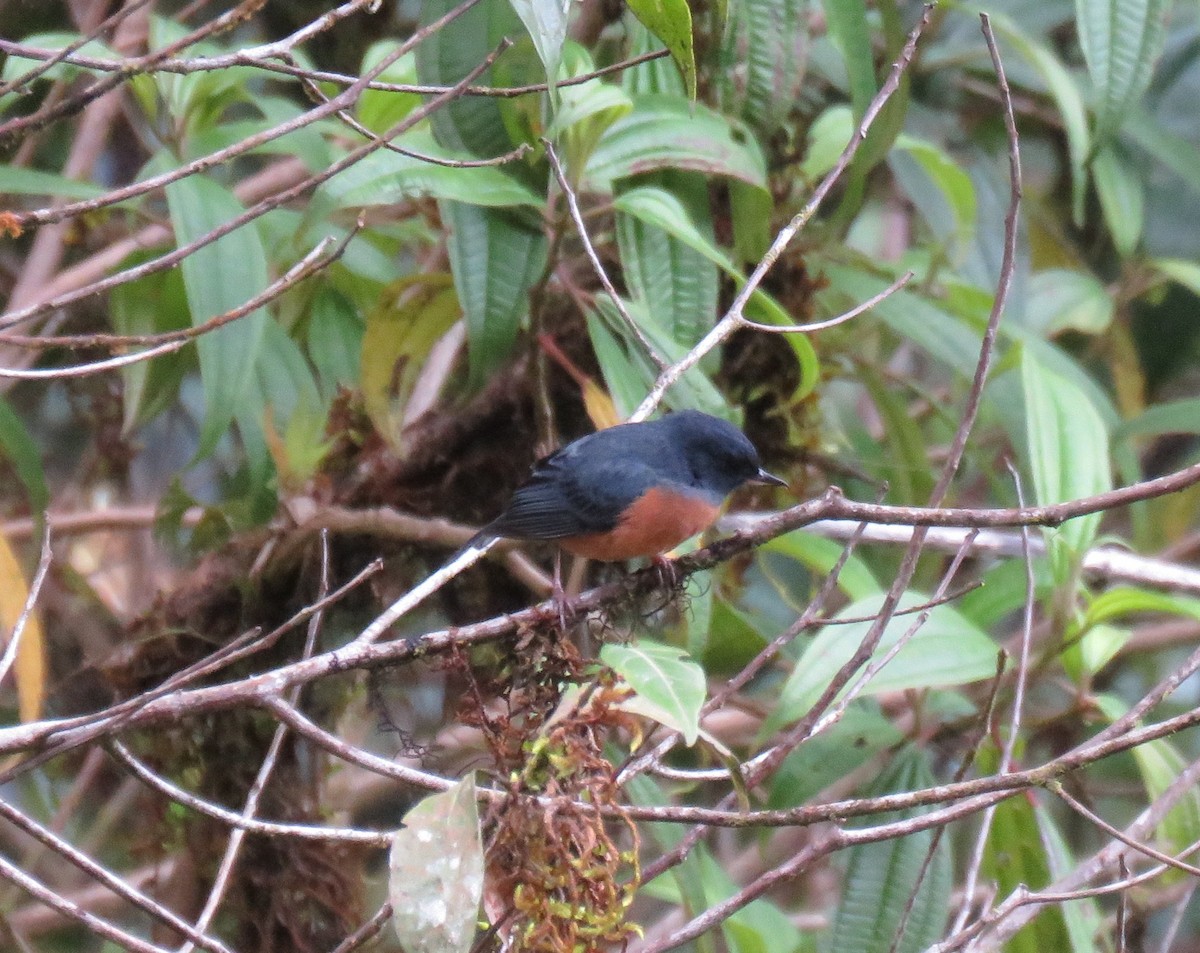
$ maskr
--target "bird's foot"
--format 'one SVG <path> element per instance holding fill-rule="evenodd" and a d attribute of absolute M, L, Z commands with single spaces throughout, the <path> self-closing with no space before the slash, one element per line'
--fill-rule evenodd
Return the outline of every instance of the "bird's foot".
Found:
<path fill-rule="evenodd" d="M 679 571 L 674 561 L 664 555 L 660 554 L 651 557 L 651 565 L 658 574 L 661 586 L 668 590 L 674 590 L 680 587 L 683 581 L 683 575 Z"/>

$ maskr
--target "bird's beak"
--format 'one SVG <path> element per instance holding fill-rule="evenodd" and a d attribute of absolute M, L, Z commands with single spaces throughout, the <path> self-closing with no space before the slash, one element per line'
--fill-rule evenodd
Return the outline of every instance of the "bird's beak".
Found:
<path fill-rule="evenodd" d="M 751 478 L 750 482 L 786 487 L 789 485 L 787 481 L 768 472 L 760 467 L 755 476 Z"/>

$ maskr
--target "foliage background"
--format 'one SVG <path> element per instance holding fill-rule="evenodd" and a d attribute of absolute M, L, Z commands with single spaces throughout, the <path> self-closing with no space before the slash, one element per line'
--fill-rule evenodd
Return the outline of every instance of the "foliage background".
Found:
<path fill-rule="evenodd" d="M 578 3 L 443 3 L 30 3 L 0 2 L 0 228 L 0 481 L 0 618 L 10 635 L 0 749 L 27 757 L 5 764 L 2 917 L 12 949 L 172 948 L 182 940 L 170 910 L 230 949 L 334 949 L 382 907 L 389 883 L 381 848 L 412 803 L 470 769 L 509 798 L 483 799 L 487 916 L 522 949 L 626 941 L 633 949 L 840 950 L 1197 950 L 1194 868 L 1137 876 L 1200 842 L 1196 714 L 1199 376 L 1200 19 L 1194 4 L 1149 0 L 1010 0 L 988 6 L 1011 86 L 1025 185 L 1009 296 L 979 412 L 947 499 L 963 527 L 991 526 L 989 510 L 1100 497 L 1095 512 L 1055 530 L 927 536 L 908 563 L 884 524 L 920 524 L 960 425 L 1002 269 L 1010 179 L 1004 106 L 973 3 L 937 6 L 899 85 L 830 194 L 744 305 L 747 319 L 775 325 L 820 321 L 869 300 L 910 270 L 913 280 L 864 314 L 809 336 L 739 329 L 666 390 L 666 408 L 696 407 L 738 421 L 802 499 L 836 483 L 850 500 L 886 502 L 842 564 L 847 525 L 767 524 L 753 553 L 717 550 L 676 597 L 592 594 L 604 612 L 571 640 L 545 615 L 519 614 L 520 631 L 485 628 L 546 595 L 545 553 L 500 553 L 401 620 L 400 636 L 440 635 L 419 658 L 399 641 L 347 663 L 331 653 L 468 540 L 542 452 L 637 409 L 660 371 L 695 349 L 851 139 L 922 9 L 894 0 L 732 0 L 726 5 Z M 862 641 L 904 645 L 844 707 L 821 695 Z M 704 698 L 719 698 L 697 743 L 631 763 L 633 743 L 657 721 L 693 738 Z M 1102 493 L 1174 473 L 1179 491 L 1110 510 Z M 265 820 L 322 825 L 323 837 L 253 828 L 243 840 L 211 804 Z M 786 492 L 746 491 L 732 501 L 739 527 L 796 502 Z M 310 668 L 297 669 L 308 605 L 385 556 L 310 627 Z M 779 653 L 728 697 L 718 692 L 782 631 Z M 82 854 L 138 887 L 135 903 L 100 888 Z M 114 932 L 29 899 L 36 886 L 104 919 Z M 239 636 L 294 628 L 246 658 L 224 655 Z M 300 671 L 286 692 L 248 694 L 256 674 Z M 602 658 L 639 691 L 637 708 L 591 659 Z M 799 810 L 742 830 L 737 810 Z M 884 592 L 899 577 L 901 610 L 935 603 L 928 613 L 895 616 Z M 444 820 L 447 841 L 472 850 L 458 814 Z M 617 578 L 596 566 L 576 568 L 577 587 Z M 688 806 L 732 810 L 695 830 Z M 669 872 L 642 885 L 632 874 L 635 834 L 643 870 Z M 586 704 L 563 706 L 564 685 L 587 685 Z M 530 797 L 563 798 L 554 824 Z M 993 807 L 982 795 L 1029 769 Z M 898 811 L 880 795 L 923 791 Z M 162 686 L 181 691 L 173 708 L 151 700 Z M 124 721 L 94 714 L 130 698 Z M 863 517 L 835 501 L 819 515 Z"/>

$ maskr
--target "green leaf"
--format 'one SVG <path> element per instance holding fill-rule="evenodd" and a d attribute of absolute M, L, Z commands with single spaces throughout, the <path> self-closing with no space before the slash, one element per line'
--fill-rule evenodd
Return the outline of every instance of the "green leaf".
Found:
<path fill-rule="evenodd" d="M 265 309 L 259 308 L 242 318 L 201 336 L 197 342 L 201 377 L 204 387 L 206 411 L 196 458 L 210 454 L 249 395 L 265 325 L 269 319 Z M 244 226 L 195 251 L 181 262 L 181 270 L 193 326 L 237 307 L 263 290 L 268 284 L 267 257 L 258 233 L 253 226 Z M 204 175 L 194 175 L 166 186 L 169 211 L 177 242 L 182 245 L 192 242 L 244 211 L 232 193 Z"/>
<path fill-rule="evenodd" d="M 936 358 L 946 363 L 966 379 L 970 379 L 977 363 L 979 343 L 978 334 L 964 321 L 936 306 L 919 294 L 902 289 L 874 306 L 870 314 L 875 318 L 881 319 L 899 335 L 910 340 Z M 888 282 L 859 268 L 823 259 L 816 259 L 812 266 L 821 268 L 829 284 L 818 292 L 818 304 L 825 313 L 836 314 L 879 293 L 887 287 Z"/>
<path fill-rule="evenodd" d="M 763 545 L 759 551 L 778 553 L 802 563 L 816 572 L 828 573 L 838 561 L 845 547 L 842 542 L 800 530 L 777 537 Z M 838 587 L 852 600 L 861 600 L 881 591 L 881 587 L 866 563 L 860 558 L 852 554 L 846 562 L 838 576 Z"/>
<path fill-rule="evenodd" d="M 1148 408 L 1144 413 L 1120 425 L 1113 433 L 1114 441 L 1128 439 L 1132 437 L 1178 433 L 1183 434 L 1200 433 L 1200 398 L 1186 398 Z"/>
<path fill-rule="evenodd" d="M 609 127 L 590 159 L 585 172 L 585 185 L 596 192 L 608 193 L 613 190 L 613 180 L 666 168 L 677 168 L 738 179 L 762 188 L 766 187 L 766 163 L 755 139 L 734 121 L 720 115 L 701 104 L 663 95 L 646 94 L 635 97 L 633 111 Z"/>
<path fill-rule="evenodd" d="M 1074 900 L 1067 900 L 1055 905 L 1061 913 L 1070 941 L 1070 953 L 1098 953 L 1102 949 L 1097 942 L 1104 927 L 1103 915 L 1095 898 L 1084 897 Z M 1072 855 L 1067 842 L 1050 813 L 1038 804 L 1035 808 L 1035 819 L 1041 833 L 1051 879 L 1056 882 L 1077 869 L 1077 861 Z"/>
<path fill-rule="evenodd" d="M 902 135 L 897 138 L 893 152 L 893 167 L 899 164 L 902 156 L 907 155 L 933 186 L 949 214 L 941 215 L 930 208 L 929 202 L 920 200 L 913 189 L 910 193 L 925 217 L 944 240 L 953 237 L 959 247 L 966 247 L 973 239 L 977 215 L 977 205 L 974 185 L 962 165 L 934 143 L 908 135 Z M 949 228 L 939 228 L 940 222 L 949 217 Z"/>
<path fill-rule="evenodd" d="M 307 338 L 309 358 L 317 369 L 322 395 L 326 401 L 331 400 L 339 387 L 354 387 L 360 382 L 362 342 L 364 335 L 364 327 L 353 304 L 337 291 L 329 287 L 322 287 L 314 297 L 311 307 Z"/>
<path fill-rule="evenodd" d="M 429 34 L 416 48 L 417 71 L 422 84 L 449 86 L 457 83 L 490 54 L 504 38 L 515 38 L 521 35 L 522 27 L 508 0 L 482 0 L 444 27 Z M 489 96 L 461 96 L 432 114 L 431 121 L 436 138 L 444 147 L 483 158 L 498 156 L 512 149 L 513 144 L 497 98 Z M 426 26 L 457 7 L 457 0 L 424 0 L 419 7 L 422 26 Z M 494 68 L 483 73 L 476 83 L 491 84 Z"/>
<path fill-rule="evenodd" d="M 955 686 L 994 677 L 996 671 L 998 646 L 953 607 L 945 604 L 932 607 L 925 623 L 889 663 L 865 687 L 866 696 L 906 690 Z M 852 657 L 872 624 L 869 620 L 825 625 L 808 644 L 780 692 L 777 708 L 767 720 L 766 732 L 802 716 L 821 695 L 841 667 Z M 878 660 L 890 650 L 916 621 L 916 613 L 895 616 L 888 622 L 874 656 Z M 878 593 L 847 605 L 834 619 L 870 619 L 880 611 L 885 593 Z M 900 599 L 900 610 L 927 602 L 928 596 L 912 589 Z"/>
<path fill-rule="evenodd" d="M 413 196 L 423 195 L 488 207 L 543 206 L 544 198 L 497 167 L 460 167 L 444 166 L 387 150 L 378 150 L 325 183 L 315 194 L 311 208 L 306 217 L 310 220 L 320 220 L 336 209 L 391 205 Z M 421 155 L 453 160 L 466 158 L 465 154 L 442 148 L 426 133 L 411 133 L 397 140 L 397 145 Z"/>
<path fill-rule="evenodd" d="M 637 694 L 636 710 L 680 732 L 689 746 L 695 743 L 699 733 L 699 715 L 706 696 L 706 684 L 703 670 L 681 648 L 648 641 L 639 641 L 627 645 L 609 644 L 603 647 L 600 654 L 601 660 L 621 676 Z"/>
<path fill-rule="evenodd" d="M 823 0 L 830 35 L 842 56 L 849 82 L 853 122 L 857 123 L 863 116 L 877 89 L 872 41 L 868 25 L 865 0 Z"/>
<path fill-rule="evenodd" d="M 641 402 L 654 375 L 654 371 L 647 365 L 647 357 L 643 355 L 640 361 L 627 352 L 614 332 L 610 330 L 604 317 L 596 311 L 589 311 L 586 316 L 589 338 L 607 388 L 619 415 L 624 419 L 628 418 Z"/>
<path fill-rule="evenodd" d="M 1115 306 L 1111 296 L 1102 283 L 1089 273 L 1072 269 L 1049 269 L 1035 273 L 1031 278 L 1026 311 L 1026 322 L 1029 327 L 1049 337 L 1066 330 L 1072 330 L 1087 334 L 1100 334 L 1108 328 L 1114 318 Z"/>
<path fill-rule="evenodd" d="M 1072 215 L 1076 224 L 1082 224 L 1086 186 L 1085 164 L 1091 148 L 1083 99 L 1073 77 L 1055 54 L 1039 42 L 1032 39 L 1009 18 L 1001 13 L 992 13 L 992 20 L 998 35 L 1009 41 L 1021 56 L 1037 71 L 1057 106 L 1063 121 L 1070 161 L 1072 188 Z"/>
<path fill-rule="evenodd" d="M 466 953 L 471 948 L 484 884 L 484 861 L 473 773 L 446 791 L 424 798 L 404 816 L 404 826 L 394 837 L 390 852 L 388 895 L 393 910 L 392 922 L 402 947 L 410 953 Z"/>
<path fill-rule="evenodd" d="M 808 740 L 786 759 L 771 784 L 769 806 L 774 810 L 792 808 L 806 803 L 830 785 L 844 778 L 871 759 L 903 741 L 904 737 L 873 703 L 855 702 L 848 707 L 842 719 L 820 734 Z"/>
<path fill-rule="evenodd" d="M 998 900 L 1007 897 L 1021 884 L 1035 890 L 1045 888 L 1051 881 L 1049 865 L 1032 801 L 1025 797 L 1011 797 L 996 806 L 985 850 L 982 872 L 987 881 L 995 882 L 999 891 Z M 1008 941 L 1004 948 L 1006 953 L 1046 953 L 1051 950 L 1066 951 L 1072 949 L 1060 905 L 1044 905 L 1040 914 Z M 980 767 L 984 770 L 994 770 L 995 749 L 987 749 L 990 756 L 984 759 L 992 763 L 993 767 Z"/>
<path fill-rule="evenodd" d="M 1106 146 L 1097 153 L 1092 162 L 1092 173 L 1101 208 L 1115 247 L 1122 257 L 1128 258 L 1136 251 L 1144 226 L 1144 180 L 1121 158 L 1111 146 Z"/>
<path fill-rule="evenodd" d="M 619 211 L 660 229 L 674 239 L 690 248 L 728 274 L 739 288 L 747 280 L 724 251 L 696 227 L 690 214 L 678 197 L 663 189 L 647 186 L 641 186 L 622 193 L 614 201 L 614 207 Z M 798 333 L 785 335 L 800 364 L 801 382 L 794 399 L 800 399 L 808 395 L 815 386 L 820 374 L 819 360 L 808 336 Z M 767 293 L 756 289 L 747 304 L 746 313 L 752 320 L 783 327 L 793 323 L 786 311 Z M 660 282 L 667 280 L 659 273 L 665 262 L 654 258 L 652 248 L 640 249 L 628 238 L 625 245 L 631 252 L 631 262 L 644 270 L 642 275 L 634 274 L 631 281 L 636 288 L 640 280 L 647 285 L 649 277 L 657 277 Z M 694 344 L 699 335 L 691 339 L 674 337 L 675 343 Z M 676 278 L 681 284 L 687 278 L 669 273 L 666 278 Z M 654 301 L 647 301 L 655 317 L 661 313 L 653 307 Z M 693 335 L 701 328 L 693 326 Z"/>
<path fill-rule="evenodd" d="M 1131 749 L 1146 787 L 1147 799 L 1152 802 L 1164 793 L 1179 777 L 1190 764 L 1167 739 L 1156 739 Z M 1158 827 L 1157 835 L 1165 842 L 1170 853 L 1177 854 L 1200 839 L 1200 790 L 1192 787 L 1171 809 Z"/>
<path fill-rule="evenodd" d="M 4 165 L 0 165 L 0 195 L 40 195 L 79 200 L 87 200 L 105 194 L 106 189 L 93 183 L 74 180 L 56 174 L 33 169 Z"/>
<path fill-rule="evenodd" d="M 1169 5 L 1168 0 L 1076 0 L 1076 24 L 1081 46 L 1097 99 L 1095 137 L 1097 144 L 1104 144 L 1120 126 L 1129 108 L 1139 102 L 1149 83 L 1153 66 L 1161 52 L 1165 37 L 1165 18 Z"/>
<path fill-rule="evenodd" d="M 476 388 L 507 359 L 515 342 L 520 324 L 528 309 L 528 291 L 544 269 L 547 251 L 544 233 L 502 210 L 489 209 L 466 203 L 445 201 L 440 204 L 444 221 L 449 225 L 449 254 L 458 299 L 467 320 L 470 367 L 470 387 Z"/>
<path fill-rule="evenodd" d="M 676 341 L 691 347 L 715 324 L 718 289 L 718 269 L 713 256 L 723 257 L 713 243 L 707 184 L 702 176 L 672 170 L 656 174 L 662 188 L 638 187 L 623 194 L 633 196 L 626 204 L 617 198 L 616 232 L 626 286 L 665 327 Z"/>
<path fill-rule="evenodd" d="M 110 292 L 109 309 L 115 332 L 128 335 L 154 334 L 179 330 L 188 326 L 189 309 L 180 269 L 170 269 L 119 285 Z M 185 373 L 195 365 L 194 354 L 185 349 L 122 367 L 120 371 L 124 386 L 124 430 L 128 433 L 136 426 L 147 422 L 166 409 L 176 399 Z M 153 257 L 148 253 L 140 253 L 125 262 L 127 266 L 133 267 Z"/>
<path fill-rule="evenodd" d="M 853 951 L 857 953 L 918 953 L 941 937 L 950 903 L 952 864 L 949 839 L 941 836 L 934 847 L 935 830 L 929 829 L 903 837 L 852 847 L 847 853 L 847 869 L 842 897 L 836 912 L 827 949 L 834 951 Z M 917 790 L 937 784 L 922 750 L 906 745 L 865 795 L 874 796 Z M 931 809 L 925 808 L 870 817 L 869 824 L 882 824 L 917 817 Z M 892 946 L 903 922 L 905 926 L 898 945 Z M 913 902 L 905 924 L 905 910 Z"/>
<path fill-rule="evenodd" d="M 1196 147 L 1192 141 L 1165 128 L 1157 117 L 1141 109 L 1135 108 L 1130 110 L 1123 124 L 1122 133 L 1127 135 L 1159 162 L 1175 174 L 1196 194 L 1200 194 L 1200 165 L 1195 160 Z"/>
<path fill-rule="evenodd" d="M 665 403 L 672 409 L 694 408 L 717 416 L 729 416 L 728 403 L 701 365 L 687 371 L 665 398 Z M 623 343 L 629 359 L 629 365 L 643 376 L 635 407 L 657 376 L 657 368 L 642 351 L 642 346 L 607 295 L 596 295 L 595 300 L 596 312 Z M 654 349 L 670 363 L 680 361 L 688 349 L 687 345 L 676 342 L 663 324 L 638 301 L 626 302 L 626 310 Z"/>
<path fill-rule="evenodd" d="M 645 27 L 662 41 L 670 52 L 684 80 L 688 99 L 696 100 L 696 68 L 693 49 L 692 22 L 691 12 L 685 0 L 627 0 L 629 9 Z"/>
<path fill-rule="evenodd" d="M 590 157 L 604 133 L 613 123 L 630 112 L 633 107 L 632 99 L 621 87 L 593 78 L 581 84 L 561 87 L 558 91 L 559 102 L 557 110 L 547 134 L 561 142 L 561 151 L 570 182 L 577 182 Z M 568 43 L 563 53 L 563 72 L 572 78 L 593 72 L 596 67 L 585 49 L 574 43 Z"/>
<path fill-rule="evenodd" d="M 57 52 L 80 40 L 80 34 L 68 32 L 46 32 L 27 36 L 21 41 L 22 45 L 29 48 Z M 9 82 L 43 65 L 43 61 L 31 59 L 15 55 L 8 55 L 0 72 L 0 82 Z M 58 62 L 39 76 L 37 80 L 69 80 L 82 74 L 92 76 L 96 72 L 65 62 Z M 121 59 L 112 49 L 98 40 L 90 39 L 75 51 L 78 56 L 114 60 Z M 0 101 L 0 112 L 23 101 L 23 96 L 10 94 Z"/>
<path fill-rule="evenodd" d="M 558 69 L 566 36 L 567 26 L 568 0 L 508 0 L 525 26 L 541 61 L 544 65 L 552 102 L 556 100 L 555 85 L 558 78 Z"/>
<path fill-rule="evenodd" d="M 730 20 L 719 51 L 719 68 L 714 76 L 721 94 L 723 111 L 738 115 L 767 138 L 781 127 L 800 98 L 805 69 L 805 51 L 808 35 L 808 4 L 803 0 L 744 0 L 733 5 Z"/>
<path fill-rule="evenodd" d="M 1200 599 L 1170 595 L 1129 586 L 1117 586 L 1105 591 L 1090 602 L 1086 609 L 1083 621 L 1084 625 L 1100 624 L 1135 614 L 1151 612 L 1171 614 L 1200 621 Z"/>
<path fill-rule="evenodd" d="M 929 499 L 935 481 L 930 470 L 923 430 L 911 414 L 907 397 L 884 382 L 880 374 L 872 367 L 865 365 L 859 370 L 859 376 L 882 420 L 885 431 L 886 452 L 883 457 L 886 468 L 886 477 L 895 499 L 906 505 L 920 505 Z"/>
<path fill-rule="evenodd" d="M 1172 259 L 1156 259 L 1151 263 L 1157 270 L 1170 279 L 1180 284 L 1196 295 L 1200 296 L 1200 265 L 1193 261 Z"/>
<path fill-rule="evenodd" d="M 1039 363 L 1028 348 L 1021 358 L 1022 384 L 1024 390 L 1029 471 L 1032 475 L 1036 501 L 1041 506 L 1088 497 L 1112 488 L 1107 432 L 1099 414 L 1085 393 L 1075 384 Z M 1072 519 L 1056 530 L 1046 529 L 1045 534 L 1058 581 L 1062 582 L 1069 565 L 1083 555 L 1093 542 L 1100 520 L 1098 513 Z"/>
<path fill-rule="evenodd" d="M 0 454 L 9 464 L 26 491 L 30 510 L 39 524 L 49 502 L 49 493 L 38 447 L 19 416 L 15 413 L 8 402 L 0 397 Z"/>
<path fill-rule="evenodd" d="M 366 127 L 379 134 L 386 132 L 421 104 L 421 96 L 414 93 L 401 93 L 370 89 L 365 89 L 354 106 L 357 119 Z M 414 53 L 410 52 L 398 58 L 379 74 L 375 81 L 385 83 L 413 85 L 418 82 L 416 59 Z M 368 72 L 397 48 L 398 44 L 395 40 L 383 40 L 372 44 L 363 55 L 359 74 Z"/>

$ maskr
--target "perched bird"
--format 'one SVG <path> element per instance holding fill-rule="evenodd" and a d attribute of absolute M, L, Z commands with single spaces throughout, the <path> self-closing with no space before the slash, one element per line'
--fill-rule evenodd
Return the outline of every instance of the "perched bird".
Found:
<path fill-rule="evenodd" d="M 712 525 L 726 496 L 746 481 L 786 486 L 786 482 L 762 469 L 757 450 L 742 432 L 726 421 L 697 411 L 683 410 L 649 422 L 623 424 L 584 436 L 538 462 L 500 515 L 480 531 L 475 542 L 499 537 L 554 541 L 562 550 L 596 560 L 616 561 L 659 556 Z"/>

